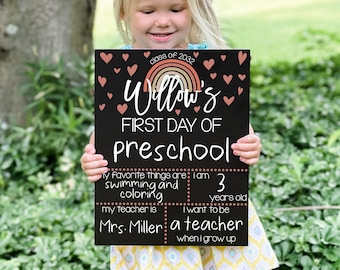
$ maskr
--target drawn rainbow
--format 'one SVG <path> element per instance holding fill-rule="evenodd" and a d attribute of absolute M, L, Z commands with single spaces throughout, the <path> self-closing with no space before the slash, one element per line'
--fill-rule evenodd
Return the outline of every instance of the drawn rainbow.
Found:
<path fill-rule="evenodd" d="M 149 80 L 151 84 L 151 89 L 156 92 L 158 88 L 159 89 L 164 77 L 168 75 L 169 76 L 179 76 L 180 80 L 181 88 L 183 90 L 187 90 L 191 92 L 194 91 L 201 91 L 201 84 L 200 79 L 195 69 L 188 63 L 181 60 L 175 59 L 167 59 L 159 62 L 154 65 L 148 72 L 144 81 L 143 91 L 145 92 L 149 91 L 148 80 Z"/>

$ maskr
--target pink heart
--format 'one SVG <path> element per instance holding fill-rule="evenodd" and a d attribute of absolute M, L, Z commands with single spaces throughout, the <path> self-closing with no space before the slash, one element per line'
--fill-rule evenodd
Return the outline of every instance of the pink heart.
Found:
<path fill-rule="evenodd" d="M 242 94 L 244 89 L 242 87 L 238 87 L 238 95 L 241 95 Z"/>
<path fill-rule="evenodd" d="M 177 116 L 180 115 L 181 111 L 180 109 L 176 109 L 175 112 Z"/>
<path fill-rule="evenodd" d="M 227 57 L 226 55 L 222 55 L 220 56 L 222 61 L 225 61 Z"/>
<path fill-rule="evenodd" d="M 105 103 L 101 104 L 99 106 L 100 111 L 103 111 L 106 105 Z"/>
<path fill-rule="evenodd" d="M 246 78 L 246 75 L 244 74 L 238 74 L 239 79 L 242 81 Z"/>
<path fill-rule="evenodd" d="M 110 62 L 113 57 L 113 54 L 110 53 L 106 54 L 105 52 L 101 52 L 100 55 L 101 59 L 107 64 Z"/>
<path fill-rule="evenodd" d="M 217 75 L 217 73 L 210 73 L 210 77 L 213 79 L 215 79 Z"/>
<path fill-rule="evenodd" d="M 113 95 L 112 93 L 108 92 L 107 95 L 110 100 L 112 99 Z"/>
<path fill-rule="evenodd" d="M 203 63 L 203 65 L 207 68 L 205 69 L 210 70 L 215 63 L 215 60 L 213 59 L 209 59 L 211 60 L 205 60 Z"/>
<path fill-rule="evenodd" d="M 128 106 L 125 102 L 125 104 L 118 104 L 117 107 L 118 112 L 122 115 L 125 113 L 128 108 Z"/>
<path fill-rule="evenodd" d="M 104 87 L 107 82 L 107 81 L 106 77 L 98 76 L 98 80 L 101 86 Z"/>
<path fill-rule="evenodd" d="M 202 108 L 199 106 L 195 106 L 194 109 L 194 110 L 197 114 L 200 110 Z"/>
<path fill-rule="evenodd" d="M 247 58 L 247 53 L 243 53 L 242 51 L 239 51 L 238 56 L 239 64 L 242 65 L 243 63 Z"/>
<path fill-rule="evenodd" d="M 233 78 L 233 75 L 231 74 L 229 75 L 223 75 L 223 78 L 227 85 L 228 84 L 229 85 Z"/>
<path fill-rule="evenodd" d="M 139 65 L 135 64 L 132 66 L 128 66 L 127 69 L 128 72 L 131 77 L 134 75 L 138 67 L 138 66 Z"/>
<path fill-rule="evenodd" d="M 193 54 L 196 59 L 199 55 L 199 52 L 194 52 Z"/>
<path fill-rule="evenodd" d="M 123 55 L 122 53 L 122 58 L 123 58 L 125 62 L 129 59 L 129 54 L 125 53 Z"/>
<path fill-rule="evenodd" d="M 144 52 L 145 59 L 146 57 L 147 59 L 150 55 L 150 51 L 146 51 L 148 52 Z"/>
<path fill-rule="evenodd" d="M 229 98 L 226 96 L 224 96 L 223 99 L 225 103 L 229 106 L 232 104 L 235 99 L 235 97 L 233 96 Z"/>
<path fill-rule="evenodd" d="M 119 74 L 119 73 L 121 70 L 121 68 L 114 68 L 114 72 L 117 74 Z"/>

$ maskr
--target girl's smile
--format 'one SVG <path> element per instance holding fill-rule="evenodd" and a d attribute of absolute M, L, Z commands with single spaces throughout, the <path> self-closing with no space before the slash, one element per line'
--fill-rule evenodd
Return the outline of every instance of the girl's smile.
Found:
<path fill-rule="evenodd" d="M 148 33 L 150 34 L 152 39 L 154 39 L 155 42 L 157 42 L 161 43 L 166 42 L 170 39 L 173 34 L 174 33 Z"/>

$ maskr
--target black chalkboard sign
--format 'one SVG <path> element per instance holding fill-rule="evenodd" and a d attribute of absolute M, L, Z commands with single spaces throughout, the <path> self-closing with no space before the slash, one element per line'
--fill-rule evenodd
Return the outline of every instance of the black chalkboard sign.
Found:
<path fill-rule="evenodd" d="M 240 161 L 238 157 L 233 155 L 230 145 L 249 132 L 249 84 L 250 54 L 249 50 L 96 50 L 95 55 L 95 148 L 108 160 L 110 171 L 95 183 L 95 244 L 100 245 L 228 245 L 235 245 L 239 246 L 248 244 L 248 166 Z"/>

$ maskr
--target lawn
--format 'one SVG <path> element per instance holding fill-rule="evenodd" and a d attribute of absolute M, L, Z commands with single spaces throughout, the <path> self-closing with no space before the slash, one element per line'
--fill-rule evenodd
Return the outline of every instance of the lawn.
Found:
<path fill-rule="evenodd" d="M 296 61 L 307 58 L 311 58 L 316 59 L 329 56 L 336 51 L 340 53 L 340 46 L 329 41 L 331 36 L 340 42 L 340 22 L 338 18 L 338 13 L 333 11 L 340 10 L 340 1 L 336 0 L 277 0 L 273 1 L 263 0 L 252 1 L 248 0 L 232 1 L 218 0 L 214 0 L 214 4 L 223 34 L 226 39 L 232 47 L 239 48 L 247 48 L 251 49 L 254 62 L 272 63 L 278 61 Z M 122 43 L 115 28 L 112 9 L 112 1 L 104 0 L 98 0 L 97 12 L 95 21 L 94 36 L 95 48 L 112 48 L 119 47 Z"/>

